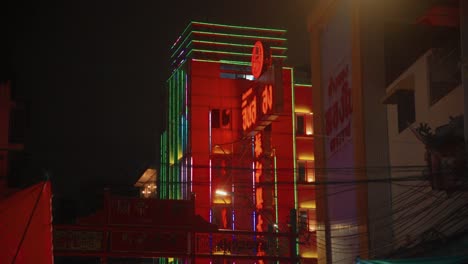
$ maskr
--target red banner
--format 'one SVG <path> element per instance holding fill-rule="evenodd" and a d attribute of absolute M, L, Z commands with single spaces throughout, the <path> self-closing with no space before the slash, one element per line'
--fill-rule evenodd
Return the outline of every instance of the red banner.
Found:
<path fill-rule="evenodd" d="M 51 191 L 50 182 L 43 182 L 16 193 L 5 199 L 0 201 L 0 246 L 0 257 L 1 263 L 28 264 L 26 263 L 48 264 L 53 263 L 52 242 Z"/>

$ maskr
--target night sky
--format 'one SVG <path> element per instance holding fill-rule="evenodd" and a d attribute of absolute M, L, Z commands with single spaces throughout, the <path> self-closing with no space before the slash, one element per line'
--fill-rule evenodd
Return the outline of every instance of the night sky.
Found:
<path fill-rule="evenodd" d="M 310 62 L 306 17 L 314 1 L 306 0 L 206 1 L 142 1 L 92 1 L 75 1 L 13 1 L 1 4 L 2 27 L 1 76 L 12 79 L 17 95 L 30 105 L 29 124 L 27 128 L 26 147 L 31 176 L 40 177 L 46 172 L 50 173 L 55 195 L 82 197 L 105 185 L 116 186 L 131 186 L 147 166 L 158 165 L 162 109 L 161 105 L 164 82 L 169 75 L 169 50 L 172 43 L 191 20 L 250 26 L 287 28 L 289 66 L 300 66 Z"/>

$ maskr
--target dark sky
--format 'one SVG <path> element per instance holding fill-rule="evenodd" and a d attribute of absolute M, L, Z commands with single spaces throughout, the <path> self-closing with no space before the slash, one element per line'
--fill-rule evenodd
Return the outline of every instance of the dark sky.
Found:
<path fill-rule="evenodd" d="M 282 0 L 190 1 L 124 0 L 104 1 L 24 1 L 18 0 L 1 4 L 2 33 L 1 74 L 14 80 L 15 89 L 21 92 L 25 101 L 30 102 L 30 124 L 27 130 L 27 152 L 33 169 L 31 173 L 38 175 L 45 171 L 51 172 L 55 194 L 77 196 L 103 184 L 119 186 L 132 185 L 146 166 L 157 164 L 159 156 L 159 135 L 161 127 L 161 91 L 168 76 L 169 54 L 170 46 L 190 20 L 251 26 L 277 27 L 288 29 L 289 64 L 293 66 L 307 63 L 309 59 L 308 35 L 306 29 L 306 14 L 310 10 L 311 0 Z"/>

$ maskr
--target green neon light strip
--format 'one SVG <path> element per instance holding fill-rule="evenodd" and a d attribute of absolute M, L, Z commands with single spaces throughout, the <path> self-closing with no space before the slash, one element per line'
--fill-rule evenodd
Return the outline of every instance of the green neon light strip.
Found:
<path fill-rule="evenodd" d="M 238 47 L 249 48 L 253 48 L 253 45 L 245 44 L 241 44 L 222 42 L 209 41 L 197 40 L 193 40 L 186 46 L 190 46 L 193 43 L 205 44 L 212 45 L 225 46 Z M 271 49 L 274 50 L 286 51 L 288 49 L 285 47 L 272 46 Z M 175 56 L 177 51 L 171 55 L 171 59 Z"/>
<path fill-rule="evenodd" d="M 196 59 L 192 59 L 192 61 L 199 62 L 219 63 L 226 64 L 234 65 L 251 66 L 251 62 L 236 61 L 226 60 L 214 60 Z"/>
<path fill-rule="evenodd" d="M 182 150 L 182 125 L 180 115 L 182 107 L 182 102 L 181 98 L 182 90 L 182 79 L 182 75 L 180 69 L 179 71 L 177 81 L 177 119 L 178 125 L 177 132 L 178 130 L 177 139 L 177 153 L 178 163 L 180 163 L 179 157 L 181 156 Z M 181 177 L 182 175 L 181 170 L 181 166 L 177 166 L 177 174 L 176 179 L 177 183 L 181 182 Z M 177 194 L 176 199 L 180 199 L 181 197 L 182 184 L 176 184 L 177 190 Z"/>
<path fill-rule="evenodd" d="M 295 125 L 295 96 L 294 89 L 291 89 L 292 103 L 292 119 L 293 139 L 293 156 L 294 164 L 293 162 L 294 176 L 294 199 L 295 209 L 298 209 L 297 185 L 297 183 L 297 155 L 296 150 L 297 152 L 296 146 Z M 293 71 L 291 68 L 291 82 L 292 80 L 291 86 L 294 82 L 294 78 Z"/>
<path fill-rule="evenodd" d="M 186 55 L 189 56 L 192 52 L 199 52 L 206 53 L 221 54 L 234 55 L 241 56 L 250 57 L 253 55 L 249 53 L 230 52 L 224 51 L 209 50 L 197 49 L 193 49 Z M 277 58 L 287 58 L 287 56 L 281 55 L 272 55 L 272 57 Z"/>
<path fill-rule="evenodd" d="M 171 65 L 176 65 L 174 64 L 178 63 L 178 65 L 174 67 L 173 73 L 174 72 L 181 68 L 187 61 L 187 60 L 185 57 L 183 60 L 179 61 L 173 61 Z"/>
<path fill-rule="evenodd" d="M 237 47 L 248 48 L 253 48 L 253 45 L 245 44 L 241 44 L 222 42 L 209 41 L 197 40 L 193 40 L 186 46 L 191 46 L 191 44 L 195 43 L 212 45 L 225 46 Z M 269 47 L 273 50 L 278 50 L 283 51 L 287 50 L 287 48 L 285 47 L 272 46 L 274 47 Z M 178 50 L 171 55 L 171 60 L 176 54 L 176 53 Z M 275 56 L 277 55 L 272 55 Z"/>
<path fill-rule="evenodd" d="M 191 42 L 196 43 L 207 44 L 224 46 L 243 47 L 249 48 L 253 48 L 254 45 L 244 44 L 240 44 L 223 42 L 209 41 L 198 40 L 194 40 Z M 278 50 L 288 50 L 286 49 L 288 48 L 284 47 L 273 46 L 269 48 L 271 49 Z"/>
<path fill-rule="evenodd" d="M 296 145 L 295 120 L 295 104 L 294 81 L 294 70 L 295 69 L 291 68 L 291 84 L 292 90 L 291 88 L 292 104 L 292 124 L 293 146 L 293 160 L 294 182 L 294 207 L 296 210 L 296 215 L 298 211 L 298 200 L 297 179 L 297 149 Z M 299 255 L 299 246 L 298 239 L 296 236 L 296 255 Z"/>
<path fill-rule="evenodd" d="M 164 158 L 166 162 L 165 165 L 164 169 L 163 182 L 163 198 L 167 199 L 168 197 L 168 184 L 167 186 L 169 171 L 169 144 L 168 131 L 165 132 L 164 142 L 164 146 L 166 151 L 164 154 Z"/>
<path fill-rule="evenodd" d="M 308 87 L 312 87 L 312 85 L 310 84 L 301 84 L 297 83 L 297 84 L 294 85 L 297 86 L 301 86 Z"/>
<path fill-rule="evenodd" d="M 174 74 L 170 79 L 169 88 L 169 92 L 170 104 L 169 113 L 170 117 L 169 119 L 170 125 L 169 136 L 170 162 L 172 163 L 174 162 L 173 155 L 174 157 L 173 151 L 174 153 L 173 140 L 173 122 L 172 124 L 173 118 L 173 96 L 174 98 L 173 91 L 173 81 L 175 73 Z M 168 181 L 168 199 L 172 198 L 171 193 L 172 195 L 172 188 L 171 183 L 172 179 L 173 171 L 172 165 L 169 166 Z"/>
<path fill-rule="evenodd" d="M 170 182 L 170 199 L 176 199 L 176 190 L 177 186 L 175 185 L 177 173 L 177 165 L 178 161 L 177 158 L 178 154 L 177 149 L 178 151 L 177 144 L 177 115 L 176 117 L 177 111 L 177 82 L 178 70 L 171 81 L 171 95 L 172 99 L 171 112 L 171 118 L 172 128 L 171 135 L 172 139 L 171 141 L 172 157 L 173 165 L 171 169 Z"/>
<path fill-rule="evenodd" d="M 171 50 L 176 46 L 181 37 L 185 36 L 184 35 L 189 29 L 192 25 L 203 25 L 207 26 L 220 27 L 236 29 L 251 30 L 261 31 L 274 32 L 281 33 L 285 33 L 288 31 L 283 29 L 262 28 L 253 27 L 239 26 L 229 25 L 210 23 L 192 21 L 187 26 L 182 33 L 178 38 L 173 44 L 171 47 Z"/>
<path fill-rule="evenodd" d="M 182 125 L 180 115 L 182 107 L 182 102 L 183 102 L 181 97 L 182 91 L 182 75 L 180 70 L 178 71 L 177 86 L 177 119 L 178 124 L 177 127 L 177 153 L 178 163 L 180 162 L 179 157 L 182 152 Z M 181 168 L 180 166 L 177 166 L 177 171 L 176 178 L 177 182 L 180 182 L 182 177 Z M 180 184 L 176 184 L 177 190 L 176 200 L 181 198 L 181 191 L 182 185 Z"/>
<path fill-rule="evenodd" d="M 286 38 L 268 37 L 263 36 L 245 35 L 232 34 L 224 33 L 207 32 L 203 31 L 193 31 L 185 37 L 185 38 L 181 43 L 177 49 L 175 50 L 171 56 L 171 58 L 175 56 L 174 55 L 178 53 L 185 43 L 190 37 L 191 34 L 212 35 L 219 36 L 233 37 L 244 38 L 256 39 L 273 40 L 285 41 L 287 40 Z"/>
<path fill-rule="evenodd" d="M 166 169 L 167 167 L 163 164 L 168 164 L 164 162 L 166 162 L 166 158 L 165 154 L 167 149 L 166 148 L 166 132 L 163 132 L 160 138 L 161 150 L 160 149 L 161 161 L 161 169 L 159 182 L 160 184 L 160 191 L 158 194 L 160 198 L 164 198 L 165 192 L 166 191 L 165 184 L 165 177 Z"/>
<path fill-rule="evenodd" d="M 239 29 L 249 30 L 266 31 L 282 33 L 286 33 L 287 31 L 288 30 L 281 29 L 263 28 L 252 27 L 242 26 L 229 25 L 221 24 L 209 23 L 193 21 L 192 24 L 197 25 L 202 25 L 211 26 L 228 28 Z"/>
<path fill-rule="evenodd" d="M 173 44 L 171 47 L 171 50 L 176 46 L 178 42 L 184 35 L 189 29 L 192 25 L 192 23 L 189 23 L 182 33 Z"/>
<path fill-rule="evenodd" d="M 218 36 L 235 37 L 241 38 L 258 39 L 271 40 L 284 41 L 288 40 L 286 38 L 270 37 L 263 36 L 247 35 L 232 34 L 224 33 L 209 32 L 203 31 L 192 31 L 193 34 L 208 35 Z"/>
<path fill-rule="evenodd" d="M 186 36 L 184 40 L 183 40 L 179 46 L 173 53 L 171 56 L 171 58 L 175 56 L 174 55 L 178 53 L 178 52 L 183 46 L 185 42 L 189 39 L 192 32 Z"/>
<path fill-rule="evenodd" d="M 168 167 L 169 161 L 168 157 L 169 153 L 168 141 L 168 137 L 167 130 L 164 134 L 164 147 L 166 152 L 164 154 L 164 159 L 166 162 L 164 173 L 163 182 L 164 183 L 163 185 L 164 189 L 163 198 L 168 198 L 168 188 L 167 184 L 168 176 L 168 171 L 169 165 Z"/>

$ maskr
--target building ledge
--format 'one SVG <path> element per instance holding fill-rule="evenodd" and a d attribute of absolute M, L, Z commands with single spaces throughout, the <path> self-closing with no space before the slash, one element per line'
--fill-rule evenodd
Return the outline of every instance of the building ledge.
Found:
<path fill-rule="evenodd" d="M 381 100 L 383 104 L 397 104 L 399 96 L 402 94 L 415 91 L 414 90 L 415 83 L 415 79 L 414 74 L 411 74 L 406 77 L 402 79 L 392 86 L 387 89 L 387 93 L 385 97 Z"/>

